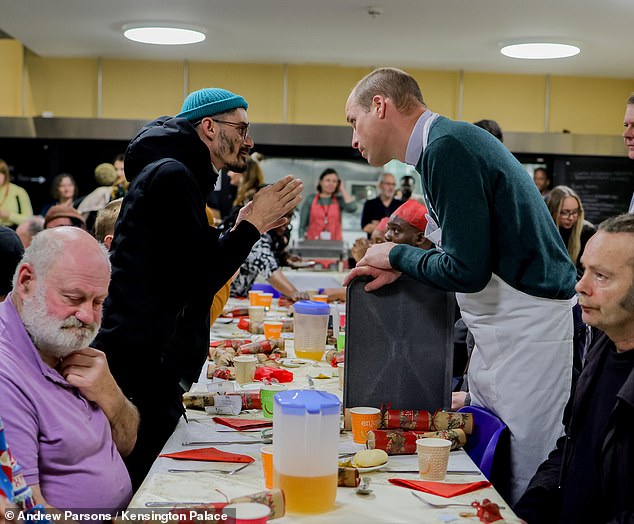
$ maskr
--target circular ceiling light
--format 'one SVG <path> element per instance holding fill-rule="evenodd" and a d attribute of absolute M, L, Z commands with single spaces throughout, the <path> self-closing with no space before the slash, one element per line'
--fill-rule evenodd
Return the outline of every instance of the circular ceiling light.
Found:
<path fill-rule="evenodd" d="M 126 25 L 122 28 L 124 36 L 129 39 L 137 42 L 161 45 L 181 45 L 197 43 L 206 40 L 205 29 L 199 28 L 168 26 L 156 24 L 157 25 L 145 24 L 136 24 L 134 25 Z"/>
<path fill-rule="evenodd" d="M 526 59 L 547 59 L 564 58 L 574 56 L 580 53 L 580 48 L 574 45 L 555 43 L 539 42 L 533 43 L 522 43 L 507 45 L 501 48 L 501 53 L 506 56 L 513 58 Z"/>

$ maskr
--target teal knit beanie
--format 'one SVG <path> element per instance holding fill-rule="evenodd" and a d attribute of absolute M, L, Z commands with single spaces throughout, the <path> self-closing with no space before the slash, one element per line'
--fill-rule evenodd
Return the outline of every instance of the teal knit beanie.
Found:
<path fill-rule="evenodd" d="M 229 91 L 219 88 L 204 88 L 191 93 L 186 98 L 180 112 L 176 117 L 183 118 L 194 121 L 238 108 L 248 109 L 248 104 L 244 98 Z"/>

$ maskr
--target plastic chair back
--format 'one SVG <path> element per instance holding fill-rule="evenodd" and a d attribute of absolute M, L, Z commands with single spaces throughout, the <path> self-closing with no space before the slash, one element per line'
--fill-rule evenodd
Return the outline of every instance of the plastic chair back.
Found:
<path fill-rule="evenodd" d="M 274 298 L 279 298 L 282 294 L 278 291 L 271 285 L 267 283 L 254 282 L 250 290 L 257 291 L 262 291 L 266 293 L 272 293 Z"/>
<path fill-rule="evenodd" d="M 467 453 L 487 478 L 490 479 L 493 468 L 494 460 L 500 437 L 507 428 L 504 422 L 491 412 L 484 408 L 475 406 L 465 406 L 457 411 L 462 412 L 473 413 L 474 427 L 473 434 L 467 436 L 467 442 L 464 448 Z"/>

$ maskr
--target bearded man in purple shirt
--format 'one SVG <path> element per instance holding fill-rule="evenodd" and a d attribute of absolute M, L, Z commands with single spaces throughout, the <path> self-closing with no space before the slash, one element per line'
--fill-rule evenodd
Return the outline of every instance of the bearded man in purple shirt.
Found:
<path fill-rule="evenodd" d="M 12 292 L 0 306 L 0 385 L 1 413 L 14 456 L 23 468 L 23 476 L 32 489 L 37 502 L 62 510 L 79 508 L 113 510 L 124 508 L 132 496 L 131 482 L 121 456 L 127 455 L 134 447 L 138 426 L 138 412 L 122 393 L 111 374 L 104 353 L 89 347 L 99 329 L 103 302 L 107 294 L 110 272 L 108 257 L 93 237 L 79 228 L 61 227 L 43 231 L 33 239 L 15 273 Z"/>

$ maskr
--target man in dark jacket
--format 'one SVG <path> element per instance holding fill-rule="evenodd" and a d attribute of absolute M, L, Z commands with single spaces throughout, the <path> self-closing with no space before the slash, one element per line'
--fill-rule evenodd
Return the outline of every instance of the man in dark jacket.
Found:
<path fill-rule="evenodd" d="M 204 206 L 221 169 L 244 170 L 253 141 L 248 132 L 247 103 L 242 97 L 222 89 L 206 88 L 190 94 L 185 100 L 181 113 L 175 117 L 162 117 L 146 125 L 129 144 L 125 157 L 126 174 L 131 183 L 120 212 L 111 249 L 112 276 L 101 329 L 94 345 L 107 354 L 111 370 L 121 388 L 140 411 L 141 423 L 136 446 L 127 463 L 135 487 L 139 485 L 183 412 L 181 396 L 199 376 L 209 345 L 209 310 L 214 295 L 240 266 L 261 234 L 286 222 L 284 216 L 300 202 L 301 181 L 287 177 L 259 192 L 251 203 L 242 210 L 233 229 L 222 236 L 208 224 Z"/>
<path fill-rule="evenodd" d="M 631 428 L 634 415 L 634 215 L 621 215 L 602 222 L 598 231 L 588 242 L 581 260 L 586 270 L 577 287 L 584 322 L 602 331 L 588 351 L 585 365 L 564 415 L 566 432 L 548 458 L 540 467 L 516 507 L 516 513 L 530 524 L 567 523 L 573 524 L 634 523 L 634 433 Z"/>

